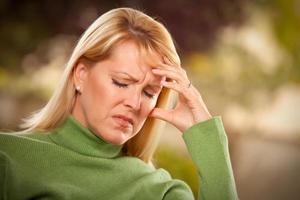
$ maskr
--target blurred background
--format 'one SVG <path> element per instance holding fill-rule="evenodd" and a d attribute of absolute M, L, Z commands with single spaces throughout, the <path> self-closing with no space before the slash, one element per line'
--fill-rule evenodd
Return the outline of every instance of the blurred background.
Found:
<path fill-rule="evenodd" d="M 229 148 L 239 196 L 241 200 L 263 200 L 300 199 L 300 36 L 300 0 L 153 0 L 149 1 L 129 0 L 109 1 L 99 0 L 83 1 L 77 0 L 43 1 L 25 0 L 0 0 L 0 130 L 17 130 L 22 119 L 45 104 L 56 86 L 68 57 L 83 31 L 100 15 L 110 9 L 123 6 L 137 8 L 158 19 L 169 29 L 176 43 L 183 65 L 193 83 L 199 90 L 212 115 L 221 115 L 229 141 Z M 157 166 L 167 169 L 173 177 L 186 181 L 191 187 L 196 197 L 198 184 L 196 169 L 191 160 L 178 130 L 168 124 L 155 157 Z"/>

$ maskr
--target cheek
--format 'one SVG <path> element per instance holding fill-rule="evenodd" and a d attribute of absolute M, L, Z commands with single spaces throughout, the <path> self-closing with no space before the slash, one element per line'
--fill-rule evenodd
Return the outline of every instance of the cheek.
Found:
<path fill-rule="evenodd" d="M 153 100 L 147 102 L 143 102 L 142 107 L 141 105 L 142 109 L 141 112 L 139 114 L 138 119 L 138 123 L 135 128 L 135 132 L 137 133 L 141 129 L 144 124 L 150 113 L 153 109 L 155 106 L 155 102 L 157 101 L 151 101 Z"/>
<path fill-rule="evenodd" d="M 158 100 L 150 100 L 149 102 L 145 102 L 143 106 L 143 110 L 142 113 L 143 117 L 148 117 L 148 116 L 155 106 L 157 101 Z"/>
<path fill-rule="evenodd" d="M 110 109 L 110 103 L 112 103 L 113 97 L 112 89 L 110 87 L 109 82 L 106 82 L 103 80 L 96 79 L 95 77 L 91 77 L 87 83 L 86 84 L 82 95 L 84 99 L 84 106 L 88 109 L 87 113 L 93 113 L 98 115 L 106 115 L 107 113 Z"/>

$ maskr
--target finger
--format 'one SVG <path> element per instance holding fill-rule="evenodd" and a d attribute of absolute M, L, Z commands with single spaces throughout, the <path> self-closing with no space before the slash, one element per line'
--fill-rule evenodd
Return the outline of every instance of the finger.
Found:
<path fill-rule="evenodd" d="M 169 64 L 171 64 L 170 60 L 166 57 L 163 57 L 163 59 L 164 63 Z"/>
<path fill-rule="evenodd" d="M 161 83 L 164 87 L 169 88 L 174 90 L 180 94 L 179 97 L 181 100 L 182 101 L 183 101 L 182 97 L 183 98 L 189 101 L 193 100 L 194 96 L 195 97 L 194 93 L 192 89 L 187 88 L 184 86 L 175 82 L 171 82 L 163 81 Z"/>
<path fill-rule="evenodd" d="M 172 89 L 179 93 L 185 95 L 183 96 L 187 96 L 186 94 L 187 90 L 188 89 L 186 89 L 176 82 L 174 82 L 162 81 L 161 84 L 165 87 Z"/>
<path fill-rule="evenodd" d="M 172 123 L 173 117 L 171 116 L 173 116 L 170 112 L 170 111 L 160 108 L 154 108 L 150 114 L 148 115 L 151 117 L 157 118 L 168 122 L 171 123 Z"/>
<path fill-rule="evenodd" d="M 160 68 L 159 66 L 158 68 L 157 66 L 151 69 L 156 69 L 170 71 L 172 73 L 176 73 L 180 75 L 183 79 L 188 79 L 187 73 L 186 72 L 183 68 L 175 66 L 173 66 L 165 64 L 161 64 Z"/>
<path fill-rule="evenodd" d="M 161 64 L 166 65 L 168 66 L 166 67 L 170 66 L 168 67 L 179 69 L 177 68 L 181 68 L 180 65 L 178 65 L 174 63 L 173 63 L 166 57 L 163 58 L 163 63 Z"/>
<path fill-rule="evenodd" d="M 165 76 L 178 82 L 179 80 L 180 82 L 182 78 L 180 74 L 176 72 L 164 69 L 159 69 L 156 68 L 152 69 L 152 72 L 157 75 L 164 76 Z"/>

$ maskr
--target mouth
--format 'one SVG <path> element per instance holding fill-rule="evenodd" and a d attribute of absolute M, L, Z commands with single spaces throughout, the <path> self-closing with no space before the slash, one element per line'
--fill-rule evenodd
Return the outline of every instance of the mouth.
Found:
<path fill-rule="evenodd" d="M 129 126 L 133 126 L 134 122 L 133 124 L 133 119 L 125 116 L 123 115 L 114 115 L 113 117 L 120 126 L 124 128 L 128 128 Z"/>

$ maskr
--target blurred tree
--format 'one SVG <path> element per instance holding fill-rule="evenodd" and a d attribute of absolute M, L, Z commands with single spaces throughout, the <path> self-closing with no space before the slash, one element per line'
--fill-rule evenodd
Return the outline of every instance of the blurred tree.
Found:
<path fill-rule="evenodd" d="M 157 16 L 170 30 L 178 44 L 179 49 L 184 50 L 208 50 L 213 44 L 216 36 L 221 27 L 231 24 L 240 24 L 245 17 L 243 10 L 243 5 L 249 0 L 201 0 L 197 1 L 171 0 L 158 1 L 160 0 L 145 1 L 113 0 L 115 1 L 94 0 L 87 1 L 73 0 L 63 0 L 54 2 L 50 0 L 37 1 L 31 0 L 2 0 L 0 4 L 0 36 L 2 40 L 0 44 L 0 67 L 5 67 L 11 70 L 15 69 L 19 70 L 20 61 L 25 53 L 32 52 L 40 42 L 57 34 L 66 34 L 77 35 L 81 34 L 90 23 L 101 14 L 112 8 L 126 6 L 138 8 L 153 16 Z"/>
<path fill-rule="evenodd" d="M 1 112 L 0 119 L 0 127 L 15 127 L 19 120 L 10 125 L 8 114 L 12 114 L 11 118 L 20 119 L 24 114 L 36 109 L 45 100 L 36 98 L 41 91 L 33 93 L 24 90 L 18 99 L 8 88 L 15 83 L 23 70 L 20 66 L 24 56 L 36 51 L 40 44 L 60 34 L 78 37 L 99 15 L 113 8 L 126 6 L 141 9 L 150 15 L 158 18 L 170 31 L 176 41 L 180 54 L 184 56 L 188 55 L 192 58 L 188 66 L 194 66 L 198 80 L 207 82 L 201 92 L 208 102 L 216 102 L 212 108 L 219 111 L 228 102 L 240 102 L 244 99 L 248 101 L 253 101 L 249 96 L 251 90 L 255 91 L 259 88 L 269 86 L 276 87 L 286 81 L 300 81 L 300 32 L 300 5 L 299 0 L 174 0 L 113 0 L 109 1 L 97 0 L 82 1 L 78 0 L 63 0 L 57 1 L 45 0 L 41 1 L 29 0 L 0 0 L 0 89 L 5 88 L 4 92 L 0 90 L 0 108 Z M 225 27 L 239 27 L 246 21 L 253 10 L 247 10 L 249 4 L 254 5 L 265 12 L 270 19 L 276 38 L 282 47 L 287 51 L 289 58 L 278 69 L 277 73 L 271 75 L 272 79 L 267 75 L 263 74 L 256 60 L 240 49 L 236 49 L 236 45 L 228 45 L 221 49 L 222 59 L 209 58 L 205 53 L 210 51 L 218 41 L 216 38 Z M 192 163 L 184 158 L 161 149 L 156 153 L 157 165 L 168 169 L 174 178 L 179 178 L 188 182 L 196 195 L 197 186 L 196 173 Z M 235 76 L 231 68 L 224 68 L 225 62 L 229 62 L 228 66 L 237 62 L 236 72 L 241 70 L 240 76 Z M 230 59 L 230 52 L 238 52 L 238 60 Z M 22 84 L 28 83 L 28 77 L 24 77 Z M 209 96 L 204 93 L 206 89 L 212 91 Z M 186 165 L 174 165 L 174 163 L 183 163 Z M 191 52 L 198 52 L 194 56 Z M 14 92 L 21 92 L 14 88 Z"/>
<path fill-rule="evenodd" d="M 262 9 L 264 9 L 269 12 L 269 16 L 271 20 L 274 33 L 282 47 L 289 53 L 290 59 L 279 69 L 278 76 L 284 71 L 288 71 L 288 77 L 289 81 L 300 82 L 300 39 L 299 35 L 300 31 L 300 0 L 256 0 L 256 5 Z"/>

